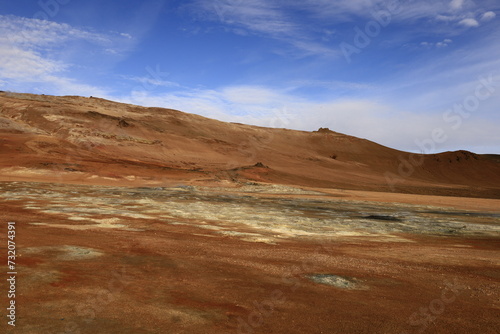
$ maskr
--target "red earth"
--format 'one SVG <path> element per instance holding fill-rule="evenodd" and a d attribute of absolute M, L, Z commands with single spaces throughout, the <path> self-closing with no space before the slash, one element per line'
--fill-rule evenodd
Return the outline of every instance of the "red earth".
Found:
<path fill-rule="evenodd" d="M 93 98 L 0 93 L 0 260 L 7 279 L 8 222 L 15 222 L 16 270 L 15 299 L 8 297 L 9 284 L 0 285 L 1 332 L 14 333 L 330 333 L 404 334 L 413 333 L 500 333 L 500 164 L 496 157 L 462 151 L 428 155 L 416 155 L 391 149 L 369 141 L 327 130 L 308 132 L 225 123 L 169 109 L 145 108 Z M 5 311 L 12 299 L 16 302 L 16 327 L 10 326 Z"/>

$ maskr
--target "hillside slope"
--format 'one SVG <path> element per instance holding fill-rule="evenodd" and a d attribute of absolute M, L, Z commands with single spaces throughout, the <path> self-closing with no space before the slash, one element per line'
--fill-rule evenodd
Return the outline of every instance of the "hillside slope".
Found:
<path fill-rule="evenodd" d="M 412 154 L 388 148 L 370 141 L 322 129 L 312 132 L 267 128 L 223 122 L 170 109 L 140 107 L 101 99 L 71 96 L 59 97 L 22 94 L 0 93 L 0 180 L 24 180 L 123 185 L 165 185 L 199 183 L 231 186 L 253 181 L 319 187 L 428 194 L 500 198 L 500 164 L 495 156 L 479 155 L 464 151 L 426 155 Z"/>

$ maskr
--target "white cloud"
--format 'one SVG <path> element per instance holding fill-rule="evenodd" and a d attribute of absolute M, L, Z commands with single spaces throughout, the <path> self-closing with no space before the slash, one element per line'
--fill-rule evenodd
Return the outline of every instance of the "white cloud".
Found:
<path fill-rule="evenodd" d="M 297 50 L 301 52 L 301 56 L 317 55 L 328 56 L 336 56 L 340 53 L 329 45 L 323 45 L 310 36 L 308 32 L 309 28 L 297 23 L 294 18 L 287 14 L 285 6 L 274 1 L 260 0 L 220 0 L 212 1 L 196 0 L 194 8 L 200 12 L 199 14 L 202 19 L 208 19 L 216 20 L 229 26 L 233 27 L 232 31 L 238 34 L 245 35 L 249 33 L 261 35 L 270 38 L 281 41 Z"/>
<path fill-rule="evenodd" d="M 145 90 L 140 89 L 132 92 L 130 96 L 121 97 L 119 100 L 126 102 L 148 106 L 160 106 L 176 109 L 226 121 L 243 122 L 256 125 L 271 126 L 264 121 L 276 110 L 284 106 L 287 101 L 298 101 L 298 99 L 285 94 L 278 91 L 258 86 L 229 86 L 219 90 L 205 89 L 190 89 L 188 88 L 168 93 L 160 94 Z"/>
<path fill-rule="evenodd" d="M 67 67 L 63 63 L 45 58 L 35 51 L 23 49 L 13 46 L 8 46 L 0 44 L 0 78 L 23 81 L 32 81 L 46 74 L 59 72 L 65 69 Z"/>
<path fill-rule="evenodd" d="M 459 24 L 468 27 L 478 27 L 479 25 L 478 21 L 476 19 L 472 18 L 466 18 L 459 21 Z"/>
<path fill-rule="evenodd" d="M 107 34 L 97 33 L 89 30 L 76 28 L 66 24 L 14 16 L 0 16 L 0 80 L 4 79 L 9 82 L 9 87 L 26 91 L 33 88 L 37 91 L 49 91 L 55 94 L 85 94 L 89 92 L 93 95 L 104 94 L 104 90 L 79 83 L 73 78 L 68 78 L 74 66 L 71 62 L 71 55 L 82 55 L 91 50 L 99 54 L 111 56 L 119 54 L 123 45 L 123 41 L 130 38 L 116 33 Z M 81 46 L 82 50 L 73 49 Z"/>
<path fill-rule="evenodd" d="M 97 96 L 105 98 L 109 96 L 109 92 L 105 89 L 81 83 L 73 79 L 60 76 L 46 75 L 40 78 L 40 82 L 44 83 L 45 85 L 53 87 L 54 94 L 59 95 L 67 95 L 90 96 Z"/>
<path fill-rule="evenodd" d="M 224 88 L 221 92 L 221 96 L 227 101 L 232 104 L 249 105 L 267 105 L 271 104 L 275 101 L 280 99 L 280 94 L 277 93 L 265 88 L 252 86 L 235 86 Z"/>
<path fill-rule="evenodd" d="M 146 90 L 151 90 L 155 88 L 156 87 L 178 87 L 182 86 L 178 83 L 161 79 L 161 78 L 150 77 L 148 76 L 144 77 L 128 76 L 121 76 L 125 79 L 137 82 L 138 83 L 142 85 L 140 86 Z"/>
<path fill-rule="evenodd" d="M 375 89 L 375 86 L 369 84 L 363 83 L 345 81 L 335 80 L 297 80 L 289 83 L 294 86 L 286 91 L 294 91 L 301 88 L 308 87 L 318 87 L 328 89 L 334 91 L 352 91 L 367 90 L 371 90 Z"/>
<path fill-rule="evenodd" d="M 196 2 L 197 6 L 202 10 L 201 16 L 215 18 L 221 22 L 242 27 L 249 31 L 261 33 L 276 37 L 284 35 L 292 35 L 298 27 L 292 22 L 287 20 L 280 10 L 269 1 L 259 0 L 250 0 L 246 1 L 236 0 L 231 0 L 203 1 L 201 0 Z"/>
<path fill-rule="evenodd" d="M 436 43 L 436 47 L 446 47 L 450 45 L 453 41 L 450 39 L 444 39 L 443 41 L 439 42 Z"/>
<path fill-rule="evenodd" d="M 429 42 L 425 41 L 420 43 L 421 46 L 428 47 L 439 47 L 437 48 L 445 47 L 449 46 L 453 41 L 450 39 L 444 39 L 443 41 L 435 42 L 437 43 Z"/>
<path fill-rule="evenodd" d="M 448 22 L 455 21 L 457 18 L 455 16 L 451 16 L 438 14 L 436 17 L 437 20 L 439 21 L 443 21 Z"/>
<path fill-rule="evenodd" d="M 459 10 L 462 9 L 463 6 L 465 1 L 463 0 L 451 0 L 450 5 L 451 9 L 455 10 Z"/>
<path fill-rule="evenodd" d="M 329 35 L 318 38 L 318 32 L 329 31 L 333 24 L 346 23 L 352 23 L 352 28 L 368 23 L 381 13 L 392 22 L 397 22 L 406 25 L 414 24 L 418 21 L 426 20 L 428 24 L 439 24 L 435 31 L 452 35 L 460 34 L 464 31 L 463 27 L 478 27 L 480 22 L 475 17 L 477 13 L 482 11 L 476 3 L 470 0 L 437 1 L 431 0 L 408 1 L 394 0 L 358 0 L 344 1 L 310 0 L 284 2 L 276 0 L 217 0 L 213 1 L 193 0 L 195 11 L 203 19 L 217 20 L 230 28 L 229 31 L 240 34 L 257 34 L 283 42 L 302 52 L 301 56 L 318 55 L 333 57 L 339 56 L 338 41 L 332 42 Z M 339 32 L 337 28 L 335 38 L 342 40 L 343 34 L 351 40 L 352 29 Z M 418 22 L 418 26 L 411 27 L 413 32 L 417 31 L 422 24 Z M 484 15 L 484 20 L 491 19 L 491 14 Z M 442 25 L 440 21 L 456 24 Z M 285 54 L 288 50 L 279 50 L 278 53 Z M 442 47 L 450 44 L 445 42 L 438 45 Z M 396 38 L 403 39 L 407 37 L 400 35 Z M 405 42 L 398 40 L 399 45 Z M 407 34 L 410 39 L 412 34 Z"/>
<path fill-rule="evenodd" d="M 489 12 L 485 12 L 481 17 L 481 20 L 484 21 L 489 21 L 495 18 L 496 17 L 496 13 L 492 11 L 487 11 Z"/>
<path fill-rule="evenodd" d="M 491 11 L 484 12 L 481 16 L 477 13 L 482 11 L 481 9 L 477 9 L 473 11 L 458 10 L 462 7 L 458 7 L 454 14 L 445 14 L 447 15 L 439 14 L 434 18 L 438 21 L 451 22 L 455 22 L 459 24 L 457 25 L 468 27 L 477 27 L 480 25 L 479 21 L 486 22 L 494 19 L 496 16 L 495 12 Z"/>
<path fill-rule="evenodd" d="M 436 13 L 445 13 L 451 10 L 449 6 L 442 1 L 425 0 L 413 1 L 389 0 L 362 0 L 340 1 L 316 0 L 305 0 L 303 1 L 290 3 L 302 10 L 311 13 L 312 17 L 323 22 L 353 22 L 361 16 L 368 20 L 373 19 L 373 14 L 383 12 L 390 15 L 391 21 L 399 21 L 407 22 L 423 18 L 435 17 Z"/>
<path fill-rule="evenodd" d="M 85 30 L 75 28 L 67 24 L 41 20 L 12 16 L 6 16 L 0 15 L 0 41 L 3 45 L 8 41 L 12 44 L 27 47 L 37 48 L 54 46 L 70 40 L 85 40 L 89 42 L 104 45 L 110 44 L 112 42 L 109 36 Z"/>
<path fill-rule="evenodd" d="M 126 33 L 120 33 L 120 35 L 129 39 L 132 39 L 133 38 L 130 34 Z"/>

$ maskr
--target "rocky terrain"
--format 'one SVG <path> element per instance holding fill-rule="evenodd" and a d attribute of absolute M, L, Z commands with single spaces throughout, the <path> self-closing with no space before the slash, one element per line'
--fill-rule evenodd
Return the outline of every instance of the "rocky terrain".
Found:
<path fill-rule="evenodd" d="M 24 94 L 0 93 L 0 175 L 3 180 L 45 181 L 118 185 L 146 185 L 169 186 L 179 184 L 236 185 L 250 181 L 316 187 L 475 197 L 500 198 L 500 165 L 496 155 L 479 155 L 464 151 L 425 155 L 407 153 L 388 148 L 366 140 L 342 134 L 323 128 L 313 132 L 309 132 L 226 123 L 169 109 L 139 107 L 91 97 L 59 97 Z"/>
<path fill-rule="evenodd" d="M 43 96 L 0 92 L 0 262 L 7 263 L 8 222 L 16 222 L 16 327 L 10 326 L 2 312 L 1 332 L 30 334 L 47 333 L 187 333 L 365 333 L 369 334 L 458 333 L 500 333 L 500 191 L 498 155 L 479 155 L 464 151 L 427 155 L 410 154 L 326 129 L 308 132 L 225 123 L 173 110 L 126 105 L 96 98 Z M 8 285 L 1 285 L 0 310 L 8 308 Z M 403 170 L 402 161 L 414 161 L 411 169 Z"/>

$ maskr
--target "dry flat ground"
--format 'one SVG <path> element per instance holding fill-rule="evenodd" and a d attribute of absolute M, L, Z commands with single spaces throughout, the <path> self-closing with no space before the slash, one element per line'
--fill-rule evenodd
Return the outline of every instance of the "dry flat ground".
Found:
<path fill-rule="evenodd" d="M 472 203 L 461 198 L 391 194 L 318 189 L 251 183 L 231 188 L 192 186 L 157 187 L 116 187 L 25 182 L 0 182 L 1 264 L 6 260 L 6 221 L 16 221 L 18 261 L 16 328 L 10 328 L 4 316 L 0 327 L 8 333 L 309 333 L 397 333 L 500 333 L 500 314 L 500 200 L 475 198 Z M 6 291 L 2 291 L 0 300 L 3 311 L 7 302 Z"/>

